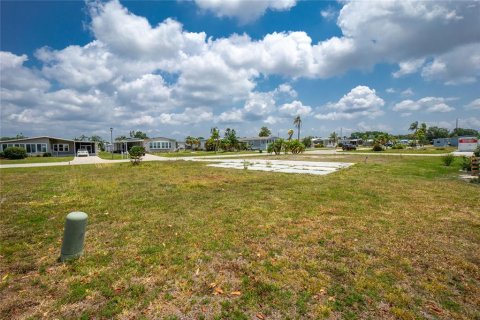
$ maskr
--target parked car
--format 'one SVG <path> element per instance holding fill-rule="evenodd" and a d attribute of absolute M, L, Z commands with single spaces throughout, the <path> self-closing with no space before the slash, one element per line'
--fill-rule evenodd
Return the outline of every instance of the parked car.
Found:
<path fill-rule="evenodd" d="M 342 149 L 342 150 L 346 151 L 347 150 L 356 150 L 356 146 L 352 144 L 343 144 Z"/>
<path fill-rule="evenodd" d="M 88 157 L 89 156 L 89 152 L 86 150 L 78 150 L 77 153 L 77 157 L 80 157 L 84 156 Z"/>

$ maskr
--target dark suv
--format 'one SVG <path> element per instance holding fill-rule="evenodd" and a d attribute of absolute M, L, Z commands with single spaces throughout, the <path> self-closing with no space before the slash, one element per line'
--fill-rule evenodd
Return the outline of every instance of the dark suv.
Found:
<path fill-rule="evenodd" d="M 356 150 L 356 146 L 352 144 L 345 144 L 342 146 L 342 150 L 346 151 L 349 150 Z"/>

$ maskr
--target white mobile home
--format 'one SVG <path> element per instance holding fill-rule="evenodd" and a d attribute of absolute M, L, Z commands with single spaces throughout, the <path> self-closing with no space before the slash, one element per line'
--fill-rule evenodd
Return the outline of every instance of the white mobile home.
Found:
<path fill-rule="evenodd" d="M 92 155 L 96 155 L 98 147 L 96 142 L 88 141 L 81 141 L 45 136 L 40 136 L 38 137 L 26 138 L 1 141 L 0 144 L 0 151 L 4 151 L 7 147 L 17 147 L 24 148 L 29 156 L 42 155 L 49 152 L 52 156 L 65 156 L 76 155 L 78 150 L 87 150 Z"/>

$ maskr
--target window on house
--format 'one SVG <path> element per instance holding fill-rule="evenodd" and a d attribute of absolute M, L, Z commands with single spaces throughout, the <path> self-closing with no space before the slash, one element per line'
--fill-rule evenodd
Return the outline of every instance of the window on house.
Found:
<path fill-rule="evenodd" d="M 25 144 L 25 146 L 27 153 L 32 153 L 41 152 L 41 148 L 42 144 Z M 36 147 L 39 146 L 41 147 Z"/>
<path fill-rule="evenodd" d="M 47 152 L 47 144 L 38 144 L 36 145 L 37 151 L 38 152 L 43 152 L 43 153 Z"/>
<path fill-rule="evenodd" d="M 69 145 L 67 144 L 54 144 L 53 147 L 53 151 L 56 152 L 68 152 L 69 150 Z"/>
<path fill-rule="evenodd" d="M 169 149 L 171 148 L 171 144 L 170 142 L 160 141 L 153 141 L 155 142 L 150 142 L 150 148 L 153 149 Z"/>

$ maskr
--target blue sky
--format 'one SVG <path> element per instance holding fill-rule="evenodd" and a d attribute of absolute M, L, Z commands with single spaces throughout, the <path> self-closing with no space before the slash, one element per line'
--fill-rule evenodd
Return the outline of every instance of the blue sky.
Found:
<path fill-rule="evenodd" d="M 386 130 L 395 133 L 405 133 L 411 121 L 419 121 L 452 129 L 458 117 L 460 126 L 479 130 L 480 126 L 480 3 L 465 1 L 373 1 L 343 2 L 282 0 L 242 1 L 197 0 L 193 1 L 108 1 L 102 2 L 60 1 L 1 1 L 1 135 L 49 135 L 71 137 L 83 134 L 109 136 L 109 128 L 114 126 L 116 135 L 127 134 L 131 130 L 142 130 L 153 136 L 170 136 L 183 139 L 186 135 L 208 136 L 211 127 L 235 128 L 240 136 L 255 136 L 263 125 L 284 137 L 296 114 L 303 118 L 302 135 L 325 136 L 334 131 Z"/>

